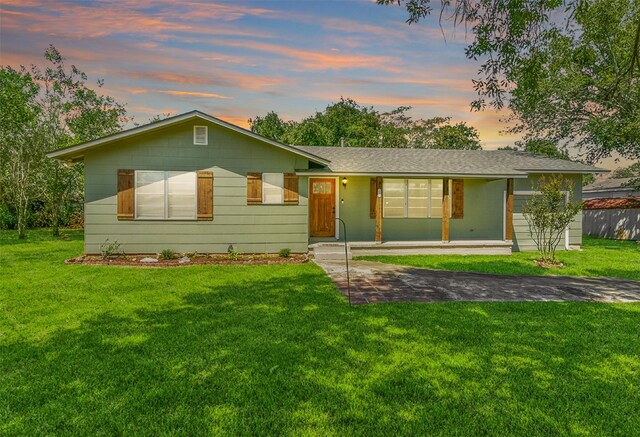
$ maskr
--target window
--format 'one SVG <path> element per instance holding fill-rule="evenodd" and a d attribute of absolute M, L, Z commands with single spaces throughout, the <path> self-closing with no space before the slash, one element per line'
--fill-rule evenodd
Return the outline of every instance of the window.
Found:
<path fill-rule="evenodd" d="M 329 182 L 313 182 L 312 187 L 313 194 L 331 194 L 332 192 L 332 184 Z"/>
<path fill-rule="evenodd" d="M 405 217 L 405 212 L 406 184 L 404 179 L 385 179 L 383 183 L 383 194 L 384 206 L 383 217 L 396 218 Z"/>
<path fill-rule="evenodd" d="M 208 127 L 206 126 L 194 126 L 194 130 L 193 134 L 194 138 L 194 144 L 197 145 L 207 145 L 208 143 Z"/>
<path fill-rule="evenodd" d="M 197 195 L 197 180 L 195 172 L 161 171 L 135 171 L 135 219 L 196 219 Z"/>
<path fill-rule="evenodd" d="M 383 217 L 388 218 L 438 218 L 442 216 L 443 182 L 441 179 L 384 179 L 383 184 Z"/>
<path fill-rule="evenodd" d="M 408 180 L 407 207 L 407 217 L 412 218 L 425 218 L 429 217 L 429 190 L 430 180 L 425 179 Z"/>
<path fill-rule="evenodd" d="M 284 177 L 283 173 L 262 173 L 262 180 L 263 184 L 262 191 L 263 198 L 261 203 L 265 204 L 283 204 L 283 197 Z"/>

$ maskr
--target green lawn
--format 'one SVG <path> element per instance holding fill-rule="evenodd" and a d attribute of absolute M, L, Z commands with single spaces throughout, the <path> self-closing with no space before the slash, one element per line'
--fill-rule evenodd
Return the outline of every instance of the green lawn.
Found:
<path fill-rule="evenodd" d="M 533 261 L 538 255 L 534 252 L 516 252 L 509 256 L 445 255 L 390 256 L 379 256 L 357 257 L 360 259 L 432 269 L 502 274 L 547 275 L 595 276 L 617 277 L 631 279 L 640 281 L 640 243 L 629 241 L 617 241 L 583 236 L 583 251 L 557 251 L 557 257 L 566 265 L 562 268 L 542 268 L 535 265 Z"/>
<path fill-rule="evenodd" d="M 82 234 L 73 232 L 69 241 L 49 239 L 44 232 L 31 232 L 27 242 L 17 242 L 12 233 L 0 232 L 0 435 L 198 435 L 207 434 L 364 435 L 481 434 L 554 435 L 559 434 L 640 435 L 640 305 L 583 303 L 488 303 L 386 304 L 349 307 L 321 270 L 313 264 L 299 265 L 192 267 L 161 269 L 62 265 L 63 260 L 82 252 Z M 624 251 L 614 268 L 627 269 Z"/>

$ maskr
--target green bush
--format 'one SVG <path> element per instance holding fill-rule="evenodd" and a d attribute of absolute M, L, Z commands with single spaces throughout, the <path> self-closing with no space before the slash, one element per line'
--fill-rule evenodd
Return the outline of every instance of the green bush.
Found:
<path fill-rule="evenodd" d="M 17 217 L 14 211 L 9 208 L 9 206 L 4 203 L 0 203 L 0 229 L 8 230 L 9 229 L 14 229 L 17 225 Z"/>
<path fill-rule="evenodd" d="M 230 260 L 234 261 L 238 260 L 239 253 L 234 247 L 231 243 L 228 247 L 227 254 L 227 258 Z"/>
<path fill-rule="evenodd" d="M 163 249 L 160 254 L 160 259 L 170 260 L 178 258 L 178 255 L 175 250 L 168 248 L 167 249 Z"/>
<path fill-rule="evenodd" d="M 279 256 L 283 258 L 287 258 L 290 256 L 291 252 L 292 251 L 288 248 L 284 248 L 279 251 Z"/>
<path fill-rule="evenodd" d="M 116 239 L 116 241 L 111 242 L 107 238 L 104 243 L 101 244 L 100 249 L 101 254 L 104 259 L 112 258 L 124 255 L 124 251 L 121 248 L 121 246 Z"/>

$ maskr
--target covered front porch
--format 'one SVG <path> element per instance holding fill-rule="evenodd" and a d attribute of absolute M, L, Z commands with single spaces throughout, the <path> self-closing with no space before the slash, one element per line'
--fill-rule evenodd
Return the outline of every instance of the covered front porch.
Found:
<path fill-rule="evenodd" d="M 384 254 L 510 254 L 513 246 L 514 178 L 426 178 L 337 175 L 330 177 L 309 177 L 310 251 L 317 255 L 331 257 L 336 256 L 340 246 L 344 258 L 344 247 L 335 240 L 343 240 L 344 229 L 338 219 L 345 221 L 350 254 L 354 256 Z M 396 195 L 394 205 L 390 188 L 391 184 L 401 187 L 400 196 Z M 328 230 L 322 235 L 314 234 L 314 228 L 323 223 Z M 429 194 L 424 200 L 414 201 L 421 191 Z M 397 206 L 397 199 L 404 199 L 404 210 Z M 420 210 L 421 201 L 428 206 L 428 213 Z M 412 212 L 413 205 L 418 205 Z M 322 197 L 322 201 L 315 200 Z"/>

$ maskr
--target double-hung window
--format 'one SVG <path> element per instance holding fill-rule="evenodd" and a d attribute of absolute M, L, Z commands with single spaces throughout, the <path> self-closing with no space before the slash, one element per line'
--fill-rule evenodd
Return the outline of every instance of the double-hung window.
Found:
<path fill-rule="evenodd" d="M 383 184 L 383 217 L 388 218 L 438 218 L 442 217 L 443 182 L 441 179 L 384 179 Z"/>
<path fill-rule="evenodd" d="M 262 197 L 263 195 L 262 204 L 280 204 L 284 203 L 284 173 L 262 173 Z"/>
<path fill-rule="evenodd" d="M 197 216 L 197 177 L 195 172 L 163 171 L 135 171 L 135 219 L 174 220 L 195 220 Z"/>

